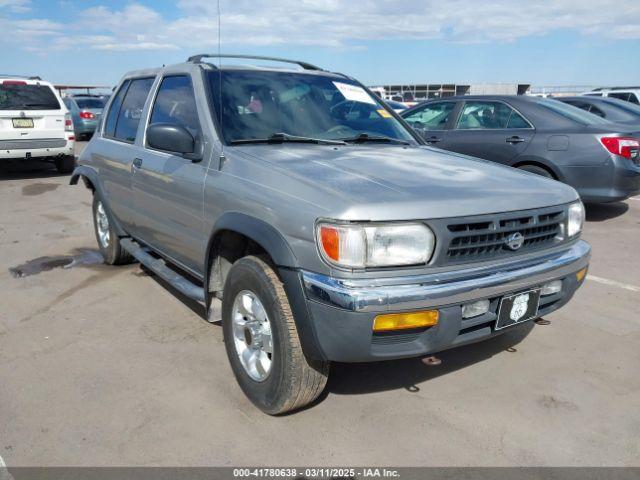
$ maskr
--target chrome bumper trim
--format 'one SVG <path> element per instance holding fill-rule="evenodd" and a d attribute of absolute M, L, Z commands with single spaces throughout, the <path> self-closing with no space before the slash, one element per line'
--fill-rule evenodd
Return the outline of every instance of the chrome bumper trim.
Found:
<path fill-rule="evenodd" d="M 565 250 L 539 258 L 487 267 L 473 267 L 446 272 L 399 278 L 344 280 L 306 271 L 301 272 L 306 294 L 308 299 L 348 310 L 360 312 L 379 312 L 428 308 L 463 303 L 477 299 L 492 297 L 511 291 L 515 291 L 572 274 L 588 265 L 590 256 L 591 248 L 585 241 L 579 240 Z"/>

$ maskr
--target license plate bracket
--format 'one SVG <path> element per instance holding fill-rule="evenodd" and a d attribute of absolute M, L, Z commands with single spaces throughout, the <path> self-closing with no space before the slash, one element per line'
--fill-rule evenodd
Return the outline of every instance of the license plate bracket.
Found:
<path fill-rule="evenodd" d="M 12 122 L 14 128 L 34 128 L 34 123 L 33 118 L 14 118 L 13 117 Z"/>
<path fill-rule="evenodd" d="M 501 299 L 495 329 L 498 330 L 518 324 L 537 317 L 541 292 L 540 288 L 505 296 Z"/>

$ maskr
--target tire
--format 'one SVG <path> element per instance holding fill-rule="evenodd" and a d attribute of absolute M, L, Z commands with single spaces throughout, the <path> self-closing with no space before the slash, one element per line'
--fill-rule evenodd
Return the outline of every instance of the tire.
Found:
<path fill-rule="evenodd" d="M 330 363 L 307 358 L 302 350 L 295 323 L 283 285 L 272 268 L 261 257 L 247 256 L 235 262 L 230 270 L 225 283 L 222 305 L 223 334 L 227 353 L 236 380 L 245 394 L 256 406 L 269 415 L 277 415 L 304 407 L 316 399 L 326 386 Z M 255 354 L 259 360 L 254 362 L 256 369 L 246 368 L 240 357 L 241 351 L 249 350 L 246 359 Z M 248 309 L 245 301 L 250 301 Z"/>
<path fill-rule="evenodd" d="M 55 159 L 55 165 L 58 172 L 62 174 L 67 174 L 72 173 L 76 165 L 75 158 L 73 155 L 64 155 L 66 156 L 59 157 Z"/>
<path fill-rule="evenodd" d="M 523 165 L 516 168 L 522 170 L 542 176 L 547 178 L 554 179 L 556 178 L 549 172 L 549 171 L 544 168 L 538 166 L 532 165 Z"/>
<path fill-rule="evenodd" d="M 111 222 L 107 211 L 102 204 L 100 197 L 96 192 L 93 198 L 93 204 L 92 208 L 93 216 L 94 229 L 99 249 L 104 259 L 105 263 L 112 265 L 119 265 L 131 263 L 135 260 L 128 252 L 121 247 L 120 242 Z"/>

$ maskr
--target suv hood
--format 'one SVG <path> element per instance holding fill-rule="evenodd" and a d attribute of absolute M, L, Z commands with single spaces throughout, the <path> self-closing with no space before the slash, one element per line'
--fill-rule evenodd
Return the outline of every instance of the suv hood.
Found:
<path fill-rule="evenodd" d="M 274 189 L 285 189 L 296 197 L 317 203 L 337 218 L 359 220 L 395 220 L 451 217 L 530 209 L 563 204 L 576 200 L 579 196 L 573 188 L 555 181 L 490 162 L 423 146 L 372 145 L 352 145 L 341 147 L 285 144 L 235 147 L 244 153 L 267 163 L 291 179 L 301 181 L 304 185 L 287 184 L 271 185 Z"/>

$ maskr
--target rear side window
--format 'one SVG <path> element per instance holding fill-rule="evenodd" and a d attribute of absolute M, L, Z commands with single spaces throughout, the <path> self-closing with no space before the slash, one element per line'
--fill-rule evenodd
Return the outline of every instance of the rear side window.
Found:
<path fill-rule="evenodd" d="M 509 106 L 501 102 L 475 101 L 470 101 L 465 103 L 463 110 L 460 115 L 457 126 L 458 129 L 495 129 L 518 128 L 531 128 L 531 125 L 517 112 Z"/>
<path fill-rule="evenodd" d="M 116 124 L 122 101 L 128 89 L 130 82 L 128 79 L 122 85 L 118 91 L 111 104 L 110 109 L 108 115 L 106 119 L 104 131 L 105 135 L 112 137 L 114 136 Z"/>
<path fill-rule="evenodd" d="M 614 98 L 619 99 L 625 101 L 629 101 L 629 98 L 630 94 L 625 92 L 617 93 L 619 92 L 609 92 L 608 96 Z"/>
<path fill-rule="evenodd" d="M 4 81 L 0 83 L 0 110 L 57 110 L 61 109 L 60 104 L 53 91 L 49 86 L 43 85 L 27 84 L 23 82 Z"/>
<path fill-rule="evenodd" d="M 159 123 L 167 123 L 181 126 L 188 130 L 195 138 L 200 132 L 200 127 L 197 112 L 194 92 L 191 80 L 188 75 L 181 75 L 179 76 L 168 76 L 163 79 L 157 94 L 151 115 L 150 124 Z"/>
<path fill-rule="evenodd" d="M 449 117 L 455 106 L 455 102 L 444 102 L 442 103 L 437 103 L 427 104 L 424 108 L 418 109 L 403 117 L 413 128 L 424 130 L 443 130 L 448 122 Z"/>
<path fill-rule="evenodd" d="M 138 127 L 146 100 L 154 80 L 153 78 L 144 78 L 132 80 L 121 105 L 116 123 L 114 137 L 117 139 L 132 143 L 135 141 Z"/>

